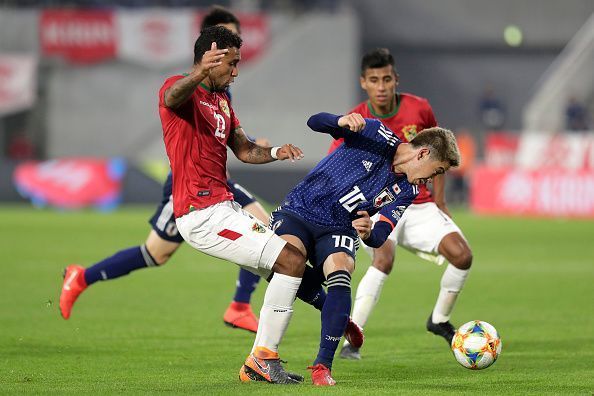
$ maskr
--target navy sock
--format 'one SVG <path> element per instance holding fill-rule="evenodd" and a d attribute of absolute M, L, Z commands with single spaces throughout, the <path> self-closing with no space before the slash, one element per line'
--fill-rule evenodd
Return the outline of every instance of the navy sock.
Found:
<path fill-rule="evenodd" d="M 347 271 L 339 270 L 328 275 L 327 280 L 328 291 L 326 300 L 321 313 L 322 323 L 320 346 L 317 358 L 314 362 L 314 366 L 321 363 L 331 370 L 334 355 L 347 324 L 351 306 L 351 287 L 350 282 L 351 276 Z"/>
<path fill-rule="evenodd" d="M 297 297 L 303 301 L 311 305 L 315 308 L 321 311 L 326 300 L 326 293 L 321 285 L 324 281 L 323 273 L 318 273 L 312 267 L 306 266 L 302 281 L 297 293 Z"/>
<path fill-rule="evenodd" d="M 105 280 L 117 278 L 128 274 L 134 270 L 145 267 L 156 266 L 156 263 L 144 245 L 126 249 L 118 252 L 112 256 L 101 261 L 86 269 L 84 274 L 87 285 L 90 285 L 100 280 Z"/>
<path fill-rule="evenodd" d="M 236 302 L 245 303 L 250 303 L 251 296 L 255 289 L 260 279 L 258 275 L 244 269 L 240 269 L 238 278 L 237 283 L 235 295 L 233 300 Z"/>

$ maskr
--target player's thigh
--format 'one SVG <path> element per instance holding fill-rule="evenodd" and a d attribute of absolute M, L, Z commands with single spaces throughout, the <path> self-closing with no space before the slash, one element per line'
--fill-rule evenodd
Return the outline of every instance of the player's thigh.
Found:
<path fill-rule="evenodd" d="M 273 211 L 270 217 L 270 228 L 278 235 L 293 246 L 297 248 L 304 257 L 308 258 L 313 246 L 313 233 L 310 227 L 303 220 L 284 211 Z"/>
<path fill-rule="evenodd" d="M 452 219 L 439 209 L 435 203 L 424 203 L 422 204 L 414 204 L 408 207 L 402 217 L 400 227 L 397 226 L 396 240 L 399 245 L 411 251 L 422 252 L 430 254 L 438 254 L 438 248 L 441 241 L 446 235 L 455 232 L 462 235 L 462 232 Z"/>
<path fill-rule="evenodd" d="M 193 211 L 177 219 L 177 225 L 181 235 L 194 248 L 212 256 L 224 259 L 247 267 L 256 268 L 272 269 L 286 242 L 257 220 L 245 214 L 238 204 L 232 201 L 226 201 L 201 210 Z"/>
<path fill-rule="evenodd" d="M 357 236 L 353 232 L 336 230 L 336 231 L 321 235 L 316 237 L 315 244 L 314 266 L 323 266 L 325 275 L 334 271 L 332 270 L 347 270 L 350 274 L 354 271 L 356 251 L 359 243 Z"/>

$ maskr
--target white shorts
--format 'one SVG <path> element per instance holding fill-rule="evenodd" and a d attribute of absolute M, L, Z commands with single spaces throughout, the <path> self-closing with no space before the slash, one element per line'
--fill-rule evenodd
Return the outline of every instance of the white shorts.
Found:
<path fill-rule="evenodd" d="M 186 242 L 194 248 L 206 254 L 236 263 L 246 269 L 263 277 L 270 275 L 273 266 L 286 243 L 283 239 L 276 235 L 261 222 L 242 209 L 240 205 L 233 201 L 225 201 L 200 210 L 196 210 L 176 219 L 176 224 L 180 234 Z"/>
<path fill-rule="evenodd" d="M 464 237 L 459 227 L 454 223 L 452 219 L 439 209 L 434 202 L 429 202 L 420 204 L 413 204 L 408 207 L 392 232 L 389 236 L 388 239 L 410 251 L 422 258 L 442 266 L 446 258 L 438 253 L 438 248 L 441 241 L 445 236 L 451 233 L 456 232 Z M 373 256 L 373 249 L 363 244 L 367 252 Z M 377 213 L 371 220 L 378 221 L 379 215 Z"/>

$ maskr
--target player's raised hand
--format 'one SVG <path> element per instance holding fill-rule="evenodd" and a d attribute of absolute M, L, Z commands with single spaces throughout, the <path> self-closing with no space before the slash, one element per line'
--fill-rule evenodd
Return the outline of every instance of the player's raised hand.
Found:
<path fill-rule="evenodd" d="M 356 231 L 359 237 L 363 240 L 368 239 L 371 234 L 373 223 L 369 215 L 366 211 L 358 211 L 357 214 L 359 217 L 352 221 L 352 226 Z"/>
<path fill-rule="evenodd" d="M 364 118 L 358 113 L 352 113 L 347 115 L 343 116 L 338 119 L 338 126 L 349 129 L 354 132 L 359 132 L 364 129 L 366 123 Z"/>
<path fill-rule="evenodd" d="M 222 64 L 222 58 L 228 53 L 229 49 L 218 49 L 215 41 L 211 45 L 211 49 L 205 52 L 200 63 L 196 64 L 192 70 L 192 74 L 201 77 L 202 79 L 207 77 L 212 69 Z"/>
<path fill-rule="evenodd" d="M 304 156 L 302 150 L 296 146 L 289 144 L 285 144 L 279 148 L 276 154 L 278 160 L 285 160 L 289 159 L 293 162 L 296 160 L 301 160 Z"/>

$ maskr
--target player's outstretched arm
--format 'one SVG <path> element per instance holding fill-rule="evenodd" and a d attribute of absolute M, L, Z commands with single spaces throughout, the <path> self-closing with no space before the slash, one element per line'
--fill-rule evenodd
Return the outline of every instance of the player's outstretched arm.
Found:
<path fill-rule="evenodd" d="M 205 52 L 200 63 L 194 65 L 192 71 L 185 77 L 176 81 L 172 86 L 165 91 L 164 96 L 164 101 L 166 106 L 173 109 L 178 107 L 187 101 L 198 86 L 205 78 L 209 76 L 211 70 L 216 67 L 222 64 L 221 60 L 229 50 L 227 49 L 217 49 L 217 45 L 214 41 L 211 46 L 211 50 Z"/>
<path fill-rule="evenodd" d="M 336 138 L 339 137 L 344 137 L 345 133 L 349 130 L 353 132 L 361 132 L 365 127 L 366 123 L 364 118 L 359 113 L 354 113 L 342 116 L 343 115 L 336 115 L 329 113 L 322 112 L 314 115 L 308 119 L 307 124 L 309 128 L 315 131 L 330 134 Z"/>
<path fill-rule="evenodd" d="M 228 145 L 239 160 L 246 163 L 259 164 L 268 163 L 277 160 L 284 160 L 289 159 L 292 161 L 303 159 L 303 155 L 302 150 L 291 144 L 286 144 L 280 147 L 263 147 L 249 140 L 243 129 L 240 127 L 232 132 L 228 140 Z"/>

